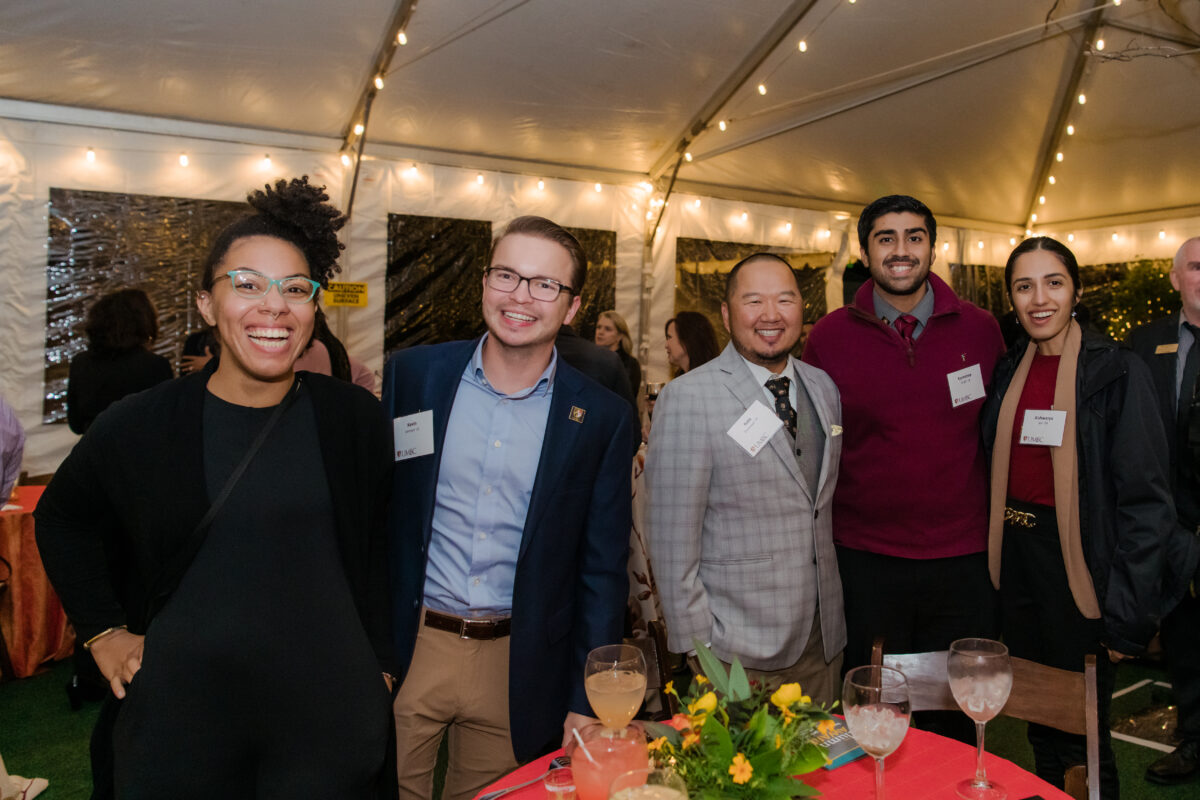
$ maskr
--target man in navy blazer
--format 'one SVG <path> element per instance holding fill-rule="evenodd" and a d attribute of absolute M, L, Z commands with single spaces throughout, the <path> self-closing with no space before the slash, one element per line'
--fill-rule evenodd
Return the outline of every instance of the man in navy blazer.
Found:
<path fill-rule="evenodd" d="M 1198 385 L 1196 371 L 1200 366 L 1200 236 L 1185 240 L 1175 255 L 1169 280 L 1180 294 L 1181 312 L 1140 326 L 1129 334 L 1128 344 L 1150 367 L 1160 404 L 1160 414 L 1169 439 L 1173 495 L 1181 530 L 1170 539 L 1169 561 L 1173 573 L 1167 577 L 1170 598 L 1183 597 L 1162 621 L 1162 638 L 1177 711 L 1176 736 L 1181 745 L 1149 765 L 1145 776 L 1150 782 L 1167 785 L 1189 782 L 1200 775 L 1200 602 L 1196 590 L 1200 582 L 1197 566 L 1200 528 L 1200 480 L 1189 453 L 1188 431 Z"/>
<path fill-rule="evenodd" d="M 393 355 L 385 369 L 383 399 L 395 420 L 395 466 L 389 555 L 395 605 L 394 624 L 398 661 L 406 668 L 395 703 L 401 797 L 426 798 L 432 795 L 432 774 L 442 733 L 449 727 L 449 761 L 444 798 L 466 798 L 521 763 L 561 744 L 570 730 L 593 721 L 583 684 L 586 655 L 593 647 L 620 642 L 627 591 L 626 564 L 630 526 L 631 421 L 627 403 L 559 358 L 553 342 L 561 324 L 574 318 L 588 263 L 575 237 L 555 223 L 536 216 L 515 219 L 494 244 L 484 277 L 483 315 L 489 331 L 479 340 L 411 348 Z"/>

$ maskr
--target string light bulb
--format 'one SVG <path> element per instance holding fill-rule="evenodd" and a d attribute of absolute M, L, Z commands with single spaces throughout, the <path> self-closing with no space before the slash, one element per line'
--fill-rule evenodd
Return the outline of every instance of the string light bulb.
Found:
<path fill-rule="evenodd" d="M 653 191 L 653 185 L 647 181 L 643 181 L 638 184 L 638 187 L 644 192 L 648 193 Z"/>
<path fill-rule="evenodd" d="M 363 123 L 356 123 L 353 129 L 355 135 L 360 136 L 364 133 L 365 129 Z"/>
<path fill-rule="evenodd" d="M 1064 158 L 1064 154 L 1060 151 L 1056 153 L 1056 161 L 1058 162 L 1062 162 Z"/>
<path fill-rule="evenodd" d="M 764 96 L 767 92 L 767 88 L 764 83 L 760 83 L 757 88 L 759 94 Z"/>
<path fill-rule="evenodd" d="M 983 240 L 979 240 L 977 244 L 978 248 L 978 249 L 982 250 L 984 247 L 984 242 Z"/>
<path fill-rule="evenodd" d="M 90 163 L 94 162 L 96 157 L 94 149 L 88 146 L 85 156 L 86 160 Z"/>
<path fill-rule="evenodd" d="M 1166 236 L 1166 234 L 1165 230 L 1160 230 L 1158 233 L 1158 238 L 1161 240 L 1165 240 Z"/>
<path fill-rule="evenodd" d="M 1075 234 L 1072 233 L 1068 234 L 1067 239 L 1069 243 L 1074 242 L 1075 238 Z"/>
<path fill-rule="evenodd" d="M 740 216 L 740 218 L 742 222 L 746 222 L 748 219 L 748 212 L 743 211 Z"/>
<path fill-rule="evenodd" d="M 1105 47 L 1104 39 L 1096 39 L 1095 46 L 1096 51 L 1103 51 Z"/>
<path fill-rule="evenodd" d="M 382 90 L 384 87 L 384 81 L 382 75 L 377 75 L 374 79 L 374 85 L 377 90 Z"/>
<path fill-rule="evenodd" d="M 484 181 L 484 177 L 482 173 L 478 173 L 476 177 L 476 182 L 478 185 L 482 185 Z"/>
<path fill-rule="evenodd" d="M 694 208 L 698 209 L 702 207 L 702 202 L 700 198 L 696 198 L 693 204 Z"/>
<path fill-rule="evenodd" d="M 1048 178 L 1048 182 L 1051 186 L 1056 184 L 1056 179 L 1054 175 L 1050 175 Z"/>
<path fill-rule="evenodd" d="M 799 52 L 807 52 L 808 46 L 806 40 L 799 40 L 798 46 Z"/>
<path fill-rule="evenodd" d="M 414 163 L 410 165 L 406 173 L 411 177 L 417 177 L 419 174 L 418 166 Z"/>
<path fill-rule="evenodd" d="M 783 225 L 785 233 L 791 233 L 793 226 L 791 222 L 787 222 Z"/>
<path fill-rule="evenodd" d="M 598 182 L 594 184 L 594 186 L 595 192 L 599 193 L 602 192 L 602 184 Z"/>
<path fill-rule="evenodd" d="M 272 161 L 269 153 L 264 155 L 262 162 L 263 169 L 270 169 L 272 165 Z"/>
<path fill-rule="evenodd" d="M 727 122 L 724 120 L 720 120 L 718 124 L 719 131 L 725 132 L 727 128 Z"/>
<path fill-rule="evenodd" d="M 645 218 L 648 222 L 649 221 L 653 219 L 653 212 L 649 210 L 646 213 Z"/>
<path fill-rule="evenodd" d="M 1036 223 L 1038 219 L 1038 215 L 1036 213 L 1032 213 L 1030 216 L 1031 222 L 1032 222 Z"/>
<path fill-rule="evenodd" d="M 341 162 L 344 167 L 349 167 L 351 164 L 351 157 L 346 153 L 342 153 L 340 157 Z"/>
<path fill-rule="evenodd" d="M 1026 228 L 1025 231 L 1025 235 L 1027 238 L 1032 236 L 1033 232 L 1031 228 Z"/>
<path fill-rule="evenodd" d="M 400 30 L 397 35 L 397 41 L 400 46 L 404 46 L 408 43 L 408 39 L 406 34 L 404 30 Z"/>
<path fill-rule="evenodd" d="M 537 187 L 539 191 L 544 191 L 545 187 L 545 182 L 543 179 L 539 179 L 537 183 Z"/>
<path fill-rule="evenodd" d="M 944 242 L 942 248 L 944 252 L 948 252 L 950 248 L 950 246 L 948 242 Z"/>
<path fill-rule="evenodd" d="M 684 158 L 688 163 L 692 162 L 693 158 L 692 154 L 689 152 L 685 152 L 684 157 Z"/>
<path fill-rule="evenodd" d="M 1039 201 L 1039 205 L 1045 205 L 1046 201 L 1046 197 L 1044 195 L 1039 196 L 1038 203 Z"/>
<path fill-rule="evenodd" d="M 1086 104 L 1086 96 L 1084 93 L 1080 93 L 1077 99 L 1079 104 L 1082 105 Z"/>
<path fill-rule="evenodd" d="M 1073 124 L 1069 124 L 1066 129 L 1067 135 L 1072 136 L 1075 134 L 1075 127 Z"/>
<path fill-rule="evenodd" d="M 179 165 L 185 167 L 189 166 L 190 161 L 188 155 L 185 153 L 179 155 Z"/>
<path fill-rule="evenodd" d="M 1016 241 L 1015 237 L 1010 237 L 1009 241 L 1010 245 L 1015 245 Z"/>

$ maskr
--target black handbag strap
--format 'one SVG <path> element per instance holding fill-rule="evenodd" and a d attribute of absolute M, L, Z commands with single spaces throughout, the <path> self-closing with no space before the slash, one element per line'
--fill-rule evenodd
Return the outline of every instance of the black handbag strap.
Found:
<path fill-rule="evenodd" d="M 231 473 L 220 491 L 206 512 L 160 575 L 158 590 L 154 593 L 147 620 L 152 619 L 163 606 L 180 581 L 203 544 L 210 524 L 222 508 L 229 496 L 281 417 L 294 402 L 300 391 L 301 379 L 297 376 L 295 382 L 282 402 L 278 404 L 246 452 L 241 461 Z"/>

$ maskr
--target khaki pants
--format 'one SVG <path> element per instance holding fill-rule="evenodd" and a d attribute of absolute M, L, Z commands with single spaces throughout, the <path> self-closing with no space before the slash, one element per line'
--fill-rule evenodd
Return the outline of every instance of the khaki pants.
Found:
<path fill-rule="evenodd" d="M 421 624 L 411 665 L 395 700 L 394 711 L 397 733 L 398 775 L 401 800 L 428 800 L 432 797 L 434 768 L 443 732 L 448 731 L 449 762 L 443 795 L 444 800 L 470 800 L 482 788 L 519 766 L 512 750 L 509 722 L 508 686 L 510 637 L 487 641 L 463 639 L 453 633 L 432 629 Z"/>
<path fill-rule="evenodd" d="M 820 611 L 814 615 L 813 626 L 804 650 L 796 663 L 778 670 L 765 671 L 745 668 L 745 672 L 750 680 L 777 686 L 791 682 L 799 682 L 802 690 L 815 703 L 830 705 L 841 697 L 841 671 L 843 656 L 840 651 L 831 662 L 826 663 L 820 621 Z M 696 656 L 688 656 L 688 663 L 694 674 L 701 673 Z M 731 665 L 727 662 L 722 662 L 727 671 Z"/>

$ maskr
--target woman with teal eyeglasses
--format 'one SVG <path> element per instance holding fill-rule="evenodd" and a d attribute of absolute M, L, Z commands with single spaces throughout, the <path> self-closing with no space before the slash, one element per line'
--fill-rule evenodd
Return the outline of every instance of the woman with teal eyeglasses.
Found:
<path fill-rule="evenodd" d="M 251 193 L 249 214 L 220 233 L 202 271 L 196 306 L 220 339 L 221 357 L 202 370 L 117 403 L 99 417 L 54 476 L 36 511 L 39 549 L 63 605 L 112 689 L 92 737 L 94 798 L 304 797 L 372 798 L 393 795 L 390 628 L 383 521 L 391 484 L 391 426 L 375 397 L 352 384 L 292 368 L 312 338 L 319 291 L 336 269 L 342 216 L 305 177 Z"/>

